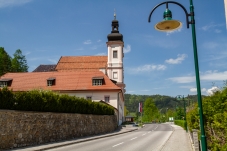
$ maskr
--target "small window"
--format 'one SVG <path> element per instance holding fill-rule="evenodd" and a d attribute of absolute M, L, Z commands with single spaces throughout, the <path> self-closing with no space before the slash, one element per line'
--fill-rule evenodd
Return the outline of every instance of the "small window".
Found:
<path fill-rule="evenodd" d="M 3 87 L 1 88 L 6 87 L 7 87 L 7 82 L 5 81 L 0 81 L 0 87 Z"/>
<path fill-rule="evenodd" d="M 102 80 L 100 79 L 93 79 L 93 85 L 102 85 Z"/>
<path fill-rule="evenodd" d="M 88 100 L 92 100 L 92 96 L 87 96 L 86 99 Z"/>
<path fill-rule="evenodd" d="M 104 96 L 104 99 L 106 103 L 109 103 L 110 100 L 108 99 L 111 97 L 107 96 Z"/>
<path fill-rule="evenodd" d="M 113 79 L 117 79 L 118 77 L 118 76 L 117 72 L 113 72 Z"/>
<path fill-rule="evenodd" d="M 53 81 L 52 80 L 48 80 L 47 82 L 47 86 L 52 86 L 53 85 Z"/>
<path fill-rule="evenodd" d="M 113 51 L 113 58 L 117 58 L 117 51 Z"/>
<path fill-rule="evenodd" d="M 55 78 L 51 78 L 47 79 L 47 86 L 51 86 L 55 85 Z"/>
<path fill-rule="evenodd" d="M 102 77 L 93 77 L 92 80 L 92 84 L 93 86 L 102 85 L 104 84 L 104 78 Z"/>
<path fill-rule="evenodd" d="M 12 82 L 13 79 L 0 79 L 0 86 L 1 88 L 9 86 L 11 86 Z"/>

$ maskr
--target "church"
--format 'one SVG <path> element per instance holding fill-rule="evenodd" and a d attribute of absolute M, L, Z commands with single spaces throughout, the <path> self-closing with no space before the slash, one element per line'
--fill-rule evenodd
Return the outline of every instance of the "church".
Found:
<path fill-rule="evenodd" d="M 124 97 L 125 89 L 124 78 L 123 59 L 124 55 L 123 50 L 124 44 L 123 39 L 123 35 L 119 33 L 119 23 L 116 19 L 116 15 L 114 13 L 114 19 L 112 22 L 112 29 L 111 33 L 107 37 L 108 41 L 106 42 L 107 46 L 108 56 L 61 56 L 61 57 L 56 65 L 41 65 L 32 72 L 20 73 L 7 73 L 0 77 L 0 87 L 4 87 L 6 86 L 16 92 L 21 91 L 27 91 L 36 89 L 41 90 L 50 90 L 62 94 L 67 94 L 71 96 L 81 97 L 87 99 L 98 102 L 102 102 L 110 105 L 115 108 L 115 112 L 117 116 L 119 126 L 124 120 Z"/>

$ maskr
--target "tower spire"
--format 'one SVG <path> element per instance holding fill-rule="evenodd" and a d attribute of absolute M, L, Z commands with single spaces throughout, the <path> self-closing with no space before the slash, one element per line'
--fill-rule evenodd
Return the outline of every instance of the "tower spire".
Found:
<path fill-rule="evenodd" d="M 116 12 L 114 8 L 114 20 L 116 20 Z"/>

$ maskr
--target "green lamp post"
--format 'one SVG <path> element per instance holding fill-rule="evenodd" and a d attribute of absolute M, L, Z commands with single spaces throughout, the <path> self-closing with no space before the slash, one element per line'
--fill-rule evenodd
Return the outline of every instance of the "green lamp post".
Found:
<path fill-rule="evenodd" d="M 150 22 L 151 16 L 155 9 L 164 4 L 166 5 L 166 10 L 164 13 L 164 20 L 160 22 L 155 25 L 155 29 L 159 31 L 163 31 L 166 32 L 175 30 L 181 27 L 182 25 L 183 24 L 176 20 L 172 20 L 172 14 L 170 10 L 168 8 L 168 4 L 175 4 L 181 7 L 184 11 L 186 16 L 186 20 L 187 28 L 189 28 L 189 24 L 191 24 L 192 34 L 193 47 L 194 57 L 195 71 L 196 79 L 197 93 L 199 110 L 200 120 L 201 141 L 202 151 L 207 151 L 207 145 L 204 127 L 203 113 L 202 102 L 201 94 L 200 79 L 199 73 L 198 56 L 197 52 L 196 35 L 195 28 L 194 9 L 193 2 L 194 1 L 190 0 L 190 13 L 188 13 L 185 7 L 179 3 L 174 1 L 169 1 L 163 2 L 155 6 L 152 10 L 148 18 L 148 22 Z M 189 21 L 189 16 L 191 19 L 191 21 Z"/>

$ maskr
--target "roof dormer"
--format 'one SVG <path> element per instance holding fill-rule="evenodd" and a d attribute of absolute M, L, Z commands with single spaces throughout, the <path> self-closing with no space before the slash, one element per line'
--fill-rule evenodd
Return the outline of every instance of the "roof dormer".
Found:
<path fill-rule="evenodd" d="M 11 86 L 12 82 L 13 79 L 0 79 L 0 86 L 1 88 Z"/>
<path fill-rule="evenodd" d="M 104 85 L 105 84 L 104 77 L 102 76 L 98 77 L 92 77 L 92 85 L 95 86 Z"/>
<path fill-rule="evenodd" d="M 51 86 L 55 85 L 56 78 L 52 77 L 51 77 L 47 79 L 47 86 Z"/>

